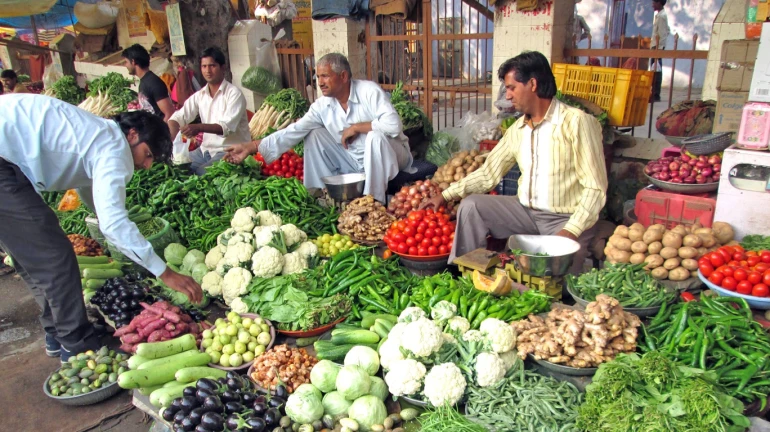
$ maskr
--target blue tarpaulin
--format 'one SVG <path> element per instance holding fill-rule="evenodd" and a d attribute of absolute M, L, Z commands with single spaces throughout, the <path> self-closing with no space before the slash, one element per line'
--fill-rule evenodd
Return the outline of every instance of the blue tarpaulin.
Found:
<path fill-rule="evenodd" d="M 35 23 L 36 27 L 40 30 L 50 30 L 66 26 L 72 25 L 77 22 L 73 9 L 75 4 L 78 0 L 58 0 L 54 6 L 47 13 L 34 15 Z M 31 16 L 19 16 L 21 17 L 0 18 L 0 26 L 10 27 L 22 30 L 26 29 L 29 30 L 33 29 Z M 96 3 L 98 0 L 79 0 L 84 3 Z M 19 31 L 23 34 L 25 32 Z"/>

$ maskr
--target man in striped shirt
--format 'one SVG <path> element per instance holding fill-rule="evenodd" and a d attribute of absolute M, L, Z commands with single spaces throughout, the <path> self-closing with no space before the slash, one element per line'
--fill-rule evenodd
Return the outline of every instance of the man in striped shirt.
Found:
<path fill-rule="evenodd" d="M 498 72 L 499 79 L 505 83 L 506 98 L 512 102 L 516 110 L 524 114 L 506 133 L 487 158 L 484 165 L 427 202 L 423 206 L 437 208 L 450 200 L 463 198 L 457 214 L 457 228 L 449 262 L 475 249 L 486 246 L 487 235 L 504 240 L 514 234 L 557 235 L 578 241 L 582 246 L 575 258 L 571 273 L 579 273 L 588 252 L 587 248 L 594 234 L 594 226 L 606 201 L 607 176 L 602 148 L 601 127 L 595 118 L 579 109 L 564 104 L 555 99 L 556 83 L 547 59 L 540 52 L 525 52 L 503 63 Z M 517 162 L 522 173 L 519 181 L 518 196 L 492 196 L 483 194 L 493 189 Z"/>

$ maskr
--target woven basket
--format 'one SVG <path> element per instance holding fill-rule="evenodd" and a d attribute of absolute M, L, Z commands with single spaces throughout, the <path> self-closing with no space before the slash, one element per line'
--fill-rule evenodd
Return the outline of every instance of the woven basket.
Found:
<path fill-rule="evenodd" d="M 147 238 L 156 254 L 163 258 L 164 248 L 171 243 L 179 242 L 179 238 L 177 234 L 166 220 L 161 218 L 157 218 L 163 223 L 164 227 L 157 233 Z M 115 260 L 120 262 L 131 263 L 132 261 L 118 250 L 119 249 L 107 241 L 106 243 L 111 257 Z"/>
<path fill-rule="evenodd" d="M 699 135 L 682 140 L 682 149 L 686 150 L 695 155 L 707 155 L 723 151 L 729 147 L 731 143 L 731 132 L 721 132 L 723 133 Z"/>

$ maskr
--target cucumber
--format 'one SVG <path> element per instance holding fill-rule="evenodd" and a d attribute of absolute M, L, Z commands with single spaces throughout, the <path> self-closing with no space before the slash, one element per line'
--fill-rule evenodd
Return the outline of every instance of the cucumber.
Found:
<path fill-rule="evenodd" d="M 139 355 L 135 355 L 131 357 L 130 357 L 128 361 L 128 365 L 129 369 L 134 370 L 135 370 L 139 367 L 138 366 L 146 362 L 150 361 L 150 359 L 143 357 Z"/>
<path fill-rule="evenodd" d="M 139 393 L 146 396 L 150 395 L 153 392 L 163 387 L 164 386 L 155 386 L 153 387 L 143 387 L 138 389 Z"/>
<path fill-rule="evenodd" d="M 141 364 L 137 368 L 137 370 L 141 370 L 158 366 L 166 363 L 188 358 L 200 352 L 196 349 L 191 349 L 186 351 L 169 356 L 156 359 L 149 360 Z"/>
<path fill-rule="evenodd" d="M 152 218 L 152 214 L 144 212 L 146 213 L 137 213 L 136 215 L 130 216 L 129 215 L 129 220 L 130 220 L 136 224 L 148 221 Z"/>
<path fill-rule="evenodd" d="M 84 278 L 89 279 L 106 279 L 123 276 L 123 272 L 118 269 L 108 269 L 90 268 L 91 267 L 83 269 L 83 274 Z"/>
<path fill-rule="evenodd" d="M 87 256 L 76 256 L 77 261 L 79 265 L 89 265 L 102 264 L 106 264 L 110 263 L 109 257 L 105 256 L 97 256 L 93 257 Z"/>
<path fill-rule="evenodd" d="M 389 333 L 389 329 L 385 327 L 386 326 L 379 322 L 375 322 L 375 324 L 369 329 L 372 331 L 376 333 L 381 339 L 387 337 Z"/>
<path fill-rule="evenodd" d="M 150 395 L 150 401 L 154 406 L 163 407 L 169 406 L 173 400 L 183 396 L 183 392 L 186 387 L 194 387 L 197 382 L 185 383 L 179 383 L 175 381 L 172 381 L 168 384 L 174 384 L 167 387 L 165 386 L 152 392 Z"/>
<path fill-rule="evenodd" d="M 357 331 L 362 329 L 359 328 L 354 329 L 356 330 L 346 329 L 335 329 L 331 331 L 332 336 L 350 332 L 353 331 Z"/>
<path fill-rule="evenodd" d="M 375 344 L 380 341 L 380 336 L 376 333 L 366 330 L 356 330 L 341 333 L 336 335 L 332 335 L 331 342 L 337 345 L 350 344 Z"/>
<path fill-rule="evenodd" d="M 376 350 L 378 345 L 374 344 L 353 344 L 333 345 L 331 346 L 324 344 L 319 345 L 319 342 L 326 342 L 324 341 L 317 341 L 314 345 L 316 352 L 316 357 L 320 360 L 338 361 L 343 360 L 349 351 L 355 346 L 366 346 Z"/>
<path fill-rule="evenodd" d="M 348 324 L 344 323 L 340 323 L 335 326 L 335 330 L 359 330 L 362 328 L 358 325 Z"/>
<path fill-rule="evenodd" d="M 386 319 L 376 319 L 375 321 L 375 325 L 380 324 L 386 328 L 388 332 L 396 325 Z"/>
<path fill-rule="evenodd" d="M 164 384 L 175 379 L 175 373 L 182 368 L 197 366 L 203 366 L 207 364 L 211 361 L 211 356 L 206 353 L 199 353 L 193 356 L 183 359 L 180 361 L 168 362 L 165 364 L 151 368 L 127 371 L 119 375 L 118 379 L 118 383 L 121 388 L 130 389 L 155 386 Z"/>
<path fill-rule="evenodd" d="M 371 315 L 363 317 L 361 323 L 361 328 L 367 329 L 373 325 L 376 319 L 381 319 L 386 320 L 395 324 L 398 318 L 394 315 L 386 314 L 374 314 L 376 315 Z"/>
<path fill-rule="evenodd" d="M 180 383 L 187 383 L 194 382 L 202 378 L 208 378 L 217 379 L 226 377 L 226 371 L 209 367 L 189 367 L 178 370 L 175 375 L 176 381 Z"/>
<path fill-rule="evenodd" d="M 86 279 L 85 282 L 85 288 L 88 289 L 95 290 L 102 287 L 106 282 L 106 279 Z"/>
<path fill-rule="evenodd" d="M 192 334 L 187 334 L 164 342 L 146 343 L 140 343 L 137 347 L 136 354 L 150 359 L 154 359 L 171 356 L 188 350 L 197 349 L 195 338 Z"/>
<path fill-rule="evenodd" d="M 317 336 L 315 337 L 300 338 L 296 339 L 296 343 L 297 347 L 304 347 L 308 346 L 312 344 L 320 338 Z"/>

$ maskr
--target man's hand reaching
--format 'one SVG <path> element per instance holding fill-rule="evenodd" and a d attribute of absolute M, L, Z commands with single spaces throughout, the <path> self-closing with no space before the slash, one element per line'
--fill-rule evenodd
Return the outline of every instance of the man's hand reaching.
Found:
<path fill-rule="evenodd" d="M 344 148 L 348 150 L 349 142 L 355 138 L 358 133 L 356 129 L 356 124 L 343 130 L 341 139 L 341 143 Z"/>
<path fill-rule="evenodd" d="M 441 207 L 446 205 L 446 201 L 443 197 L 441 193 L 435 196 L 426 200 L 423 200 L 419 207 L 419 210 L 430 208 L 437 211 Z"/>
<path fill-rule="evenodd" d="M 555 235 L 571 239 L 571 240 L 578 241 L 578 240 L 577 236 L 576 236 L 570 232 L 564 229 L 563 229 L 558 232 Z"/>
<path fill-rule="evenodd" d="M 230 146 L 225 149 L 225 154 L 223 158 L 226 161 L 235 164 L 239 164 L 248 157 L 252 154 L 256 153 L 258 148 L 259 142 L 253 142 L 241 144 L 237 144 Z"/>
<path fill-rule="evenodd" d="M 186 295 L 192 303 L 197 304 L 201 302 L 203 294 L 200 285 L 190 277 L 179 274 L 167 267 L 165 271 L 161 274 L 160 279 L 170 288 Z"/>

